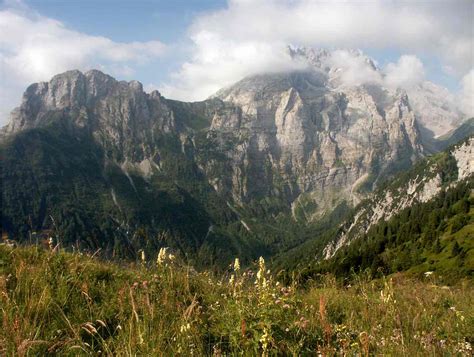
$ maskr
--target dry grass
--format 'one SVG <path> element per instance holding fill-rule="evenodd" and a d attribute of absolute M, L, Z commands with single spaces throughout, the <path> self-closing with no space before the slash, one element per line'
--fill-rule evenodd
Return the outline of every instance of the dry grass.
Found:
<path fill-rule="evenodd" d="M 363 276 L 356 277 L 352 286 L 341 286 L 329 275 L 314 287 L 281 286 L 266 269 L 263 259 L 251 270 L 242 271 L 237 263 L 223 277 L 216 277 L 207 272 L 199 273 L 181 264 L 166 251 L 157 260 L 123 267 L 89 257 L 59 252 L 52 253 L 38 248 L 12 248 L 0 247 L 0 313 L 3 319 L 0 334 L 0 355 L 17 356 L 50 355 L 237 355 L 336 355 L 471 355 L 474 341 L 474 289 L 470 281 L 459 282 L 455 287 L 438 286 L 433 275 L 424 281 L 413 280 L 401 275 L 375 281 Z"/>

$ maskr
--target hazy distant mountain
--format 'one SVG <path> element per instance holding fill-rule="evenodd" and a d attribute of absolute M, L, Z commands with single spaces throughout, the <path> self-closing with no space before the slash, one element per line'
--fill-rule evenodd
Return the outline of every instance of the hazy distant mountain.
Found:
<path fill-rule="evenodd" d="M 454 97 L 447 89 L 428 81 L 426 81 L 407 91 L 411 105 L 417 116 L 418 122 L 426 129 L 432 132 L 433 137 L 439 137 L 446 134 L 460 125 L 462 121 L 465 117 L 456 106 Z"/>
<path fill-rule="evenodd" d="M 293 58 L 297 61 L 308 64 L 312 67 L 326 74 L 328 87 L 335 91 L 343 91 L 348 87 L 358 87 L 364 83 L 379 87 L 379 90 L 387 90 L 387 88 L 393 88 L 393 84 L 385 82 L 386 74 L 378 68 L 373 60 L 358 50 L 338 50 L 330 51 L 322 49 L 302 48 L 290 48 L 289 50 Z M 417 118 L 421 133 L 426 141 L 446 134 L 461 124 L 466 117 L 457 106 L 455 96 L 446 89 L 432 82 L 426 80 L 418 84 L 412 84 L 398 89 L 407 93 L 410 105 Z"/>

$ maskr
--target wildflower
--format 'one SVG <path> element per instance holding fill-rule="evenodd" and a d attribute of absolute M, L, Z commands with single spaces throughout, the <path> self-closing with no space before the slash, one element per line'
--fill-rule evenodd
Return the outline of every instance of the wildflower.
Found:
<path fill-rule="evenodd" d="M 262 345 L 263 353 L 262 355 L 267 356 L 268 346 L 271 341 L 271 336 L 270 336 L 266 327 L 265 326 L 263 332 L 264 332 L 259 341 Z"/>
<path fill-rule="evenodd" d="M 157 257 L 157 265 L 162 265 L 164 264 L 166 260 L 166 256 L 167 250 L 169 248 L 160 248 L 160 250 Z"/>
<path fill-rule="evenodd" d="M 141 260 L 144 264 L 146 260 L 145 256 L 145 253 L 142 249 L 141 254 Z"/>
<path fill-rule="evenodd" d="M 424 276 L 427 277 L 431 276 L 434 272 L 432 271 L 428 271 L 424 273 Z"/>
<path fill-rule="evenodd" d="M 260 286 L 265 288 L 267 286 L 267 282 L 264 276 L 265 274 L 265 262 L 263 257 L 260 257 L 259 260 L 259 269 L 257 273 L 257 277 L 256 284 L 258 284 Z"/>
<path fill-rule="evenodd" d="M 214 345 L 213 348 L 213 356 L 222 356 L 222 352 L 220 348 L 216 345 Z"/>
<path fill-rule="evenodd" d="M 246 322 L 243 318 L 241 321 L 241 333 L 242 337 L 245 337 L 246 335 Z"/>
<path fill-rule="evenodd" d="M 459 342 L 457 346 L 457 348 L 458 352 L 459 352 L 466 355 L 466 356 L 472 352 L 472 347 L 470 343 L 466 341 L 464 342 Z"/>
<path fill-rule="evenodd" d="M 54 246 L 54 242 L 52 237 L 49 237 L 48 242 L 48 246 L 50 250 L 52 250 Z"/>
<path fill-rule="evenodd" d="M 463 322 L 465 318 L 462 314 L 462 311 L 456 311 L 455 313 L 457 318 L 458 318 Z"/>
<path fill-rule="evenodd" d="M 171 262 L 174 261 L 176 257 L 174 257 L 176 256 L 170 253 L 168 256 L 168 258 Z"/>
<path fill-rule="evenodd" d="M 307 326 L 309 322 L 310 321 L 303 317 L 301 317 L 300 320 L 295 322 L 295 325 L 304 330 Z"/>
<path fill-rule="evenodd" d="M 180 332 L 183 333 L 189 331 L 191 327 L 189 322 L 188 324 L 187 322 L 187 324 L 181 326 L 180 328 Z"/>
<path fill-rule="evenodd" d="M 239 258 L 235 258 L 233 267 L 235 272 L 238 272 L 240 269 L 240 263 Z"/>
<path fill-rule="evenodd" d="M 229 284 L 232 285 L 234 284 L 234 275 L 232 274 L 229 280 Z"/>

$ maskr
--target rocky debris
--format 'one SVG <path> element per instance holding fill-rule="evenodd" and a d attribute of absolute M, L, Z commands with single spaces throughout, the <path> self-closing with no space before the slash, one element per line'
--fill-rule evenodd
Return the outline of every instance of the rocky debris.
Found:
<path fill-rule="evenodd" d="M 466 143 L 462 145 L 453 152 L 453 156 L 455 157 L 457 163 L 458 169 L 458 179 L 462 180 L 462 179 L 466 178 L 471 175 L 474 171 L 474 160 L 473 143 L 474 139 L 471 137 Z"/>

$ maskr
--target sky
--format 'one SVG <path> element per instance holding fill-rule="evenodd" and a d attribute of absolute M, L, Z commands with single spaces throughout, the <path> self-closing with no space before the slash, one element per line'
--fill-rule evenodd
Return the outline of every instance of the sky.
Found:
<path fill-rule="evenodd" d="M 457 99 L 460 108 L 469 115 L 473 113 L 474 49 L 474 0 L 393 1 L 231 0 L 129 0 L 3 0 L 0 4 L 0 125 L 6 124 L 9 112 L 20 103 L 22 94 L 27 86 L 34 82 L 49 80 L 53 75 L 72 69 L 88 70 L 95 67 L 122 80 L 140 80 L 148 92 L 156 88 L 166 97 L 183 100 L 201 100 L 248 75 L 268 71 L 282 71 L 294 69 L 296 63 L 288 56 L 287 45 L 334 49 L 359 49 L 374 59 L 385 75 L 384 84 L 396 86 L 413 86 L 427 79 L 449 89 Z M 372 75 L 340 50 L 335 58 L 341 66 L 347 66 L 348 81 L 362 82 Z"/>

